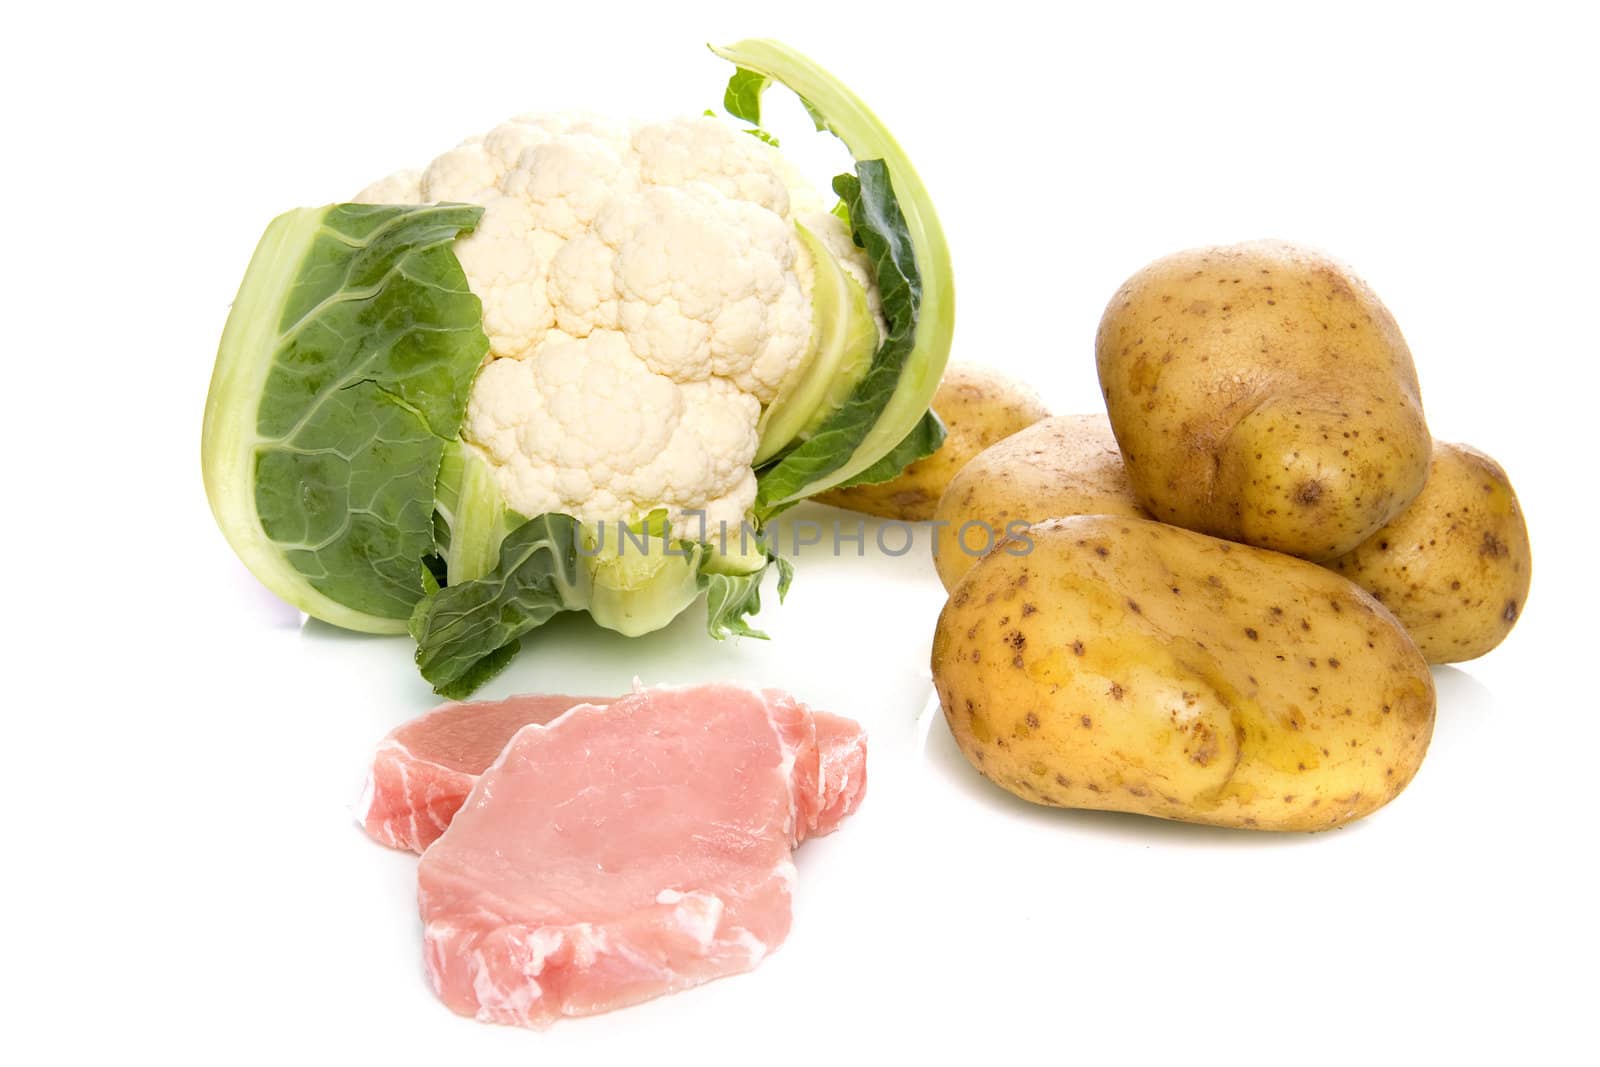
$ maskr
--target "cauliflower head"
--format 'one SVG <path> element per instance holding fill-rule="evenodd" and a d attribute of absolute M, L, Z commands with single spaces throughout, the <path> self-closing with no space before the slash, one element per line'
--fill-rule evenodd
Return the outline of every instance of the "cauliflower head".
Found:
<path fill-rule="evenodd" d="M 578 611 L 627 636 L 659 628 L 703 598 L 709 636 L 754 635 L 764 576 L 776 569 L 780 599 L 795 569 L 762 534 L 782 510 L 835 486 L 886 480 L 941 446 L 945 431 L 929 407 L 950 350 L 955 304 L 949 250 L 927 191 L 903 150 L 861 99 L 815 63 L 779 42 L 751 40 L 712 51 L 735 66 L 722 99 L 733 125 L 704 117 L 642 123 L 574 115 L 520 117 L 362 191 L 356 201 L 292 208 L 269 222 L 248 264 L 219 341 L 201 432 L 202 474 L 215 518 L 237 555 L 270 591 L 314 617 L 351 630 L 412 636 L 418 670 L 439 694 L 460 700 L 509 663 L 521 642 L 557 613 Z M 826 199 L 799 177 L 761 125 L 761 95 L 771 84 L 787 87 L 853 158 Z M 760 531 L 753 547 L 728 548 L 720 528 L 751 522 Z M 616 522 L 657 542 L 654 551 L 623 551 Z"/>
<path fill-rule="evenodd" d="M 812 345 L 815 265 L 795 226 L 804 225 L 877 302 L 869 264 L 844 225 L 774 148 L 714 118 L 631 124 L 591 117 L 529 115 L 516 118 L 441 155 L 421 171 L 399 172 L 364 189 L 355 200 L 367 203 L 469 203 L 483 206 L 480 222 L 454 247 L 471 289 L 481 299 L 490 354 L 471 391 L 461 438 L 484 456 L 509 507 L 527 516 L 561 512 L 587 522 L 625 520 L 665 508 L 674 523 L 701 512 L 709 528 L 738 528 L 756 500 L 755 460 L 762 411 L 802 369 Z"/>

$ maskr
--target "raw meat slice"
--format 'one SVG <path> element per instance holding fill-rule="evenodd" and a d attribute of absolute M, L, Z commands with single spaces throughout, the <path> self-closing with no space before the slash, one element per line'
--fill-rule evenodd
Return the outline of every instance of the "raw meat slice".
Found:
<path fill-rule="evenodd" d="M 546 723 L 579 703 L 607 704 L 614 698 L 531 695 L 504 700 L 446 704 L 406 723 L 391 732 L 377 747 L 356 816 L 370 836 L 384 845 L 421 852 L 441 834 L 469 794 L 479 775 L 494 761 L 517 730 L 531 723 Z"/>
<path fill-rule="evenodd" d="M 445 704 L 395 729 L 379 743 L 357 808 L 357 818 L 369 835 L 386 846 L 421 852 L 442 834 L 479 777 L 523 725 L 547 723 L 577 703 L 608 704 L 615 698 L 525 694 L 500 701 Z M 825 793 L 836 809 L 825 814 L 830 828 L 857 807 L 865 779 L 852 777 L 865 763 L 865 736 L 854 722 L 821 712 L 813 712 Z M 808 837 L 827 832 L 812 824 L 807 826 Z"/>
<path fill-rule="evenodd" d="M 785 694 L 724 685 L 639 690 L 606 707 L 579 705 L 549 724 L 521 728 L 480 780 L 448 829 L 423 855 L 418 870 L 427 969 L 438 995 L 456 1012 L 488 1021 L 542 1028 L 561 1016 L 599 1013 L 751 968 L 782 943 L 789 929 L 795 869 L 790 851 L 804 836 L 829 832 L 860 800 L 865 774 L 865 742 L 859 726 L 841 718 L 817 715 Z M 826 756 L 817 744 L 819 731 L 831 742 Z"/>

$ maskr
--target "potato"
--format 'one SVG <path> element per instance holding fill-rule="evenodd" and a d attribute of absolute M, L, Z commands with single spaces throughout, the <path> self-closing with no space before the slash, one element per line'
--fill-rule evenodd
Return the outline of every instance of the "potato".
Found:
<path fill-rule="evenodd" d="M 1431 737 L 1435 707 L 1434 685 L 1422 657 L 1393 616 L 1359 587 L 1315 564 L 1146 520 L 1095 515 L 1054 520 L 1030 529 L 1027 543 L 1006 541 L 972 568 L 955 590 L 939 618 L 932 654 L 933 676 L 949 727 L 965 756 L 988 778 L 1026 800 L 1048 805 L 1134 812 L 1168 819 L 1267 830 L 1312 830 L 1338 826 L 1374 811 L 1397 795 L 1417 771 Z"/>
<path fill-rule="evenodd" d="M 984 552 L 1014 523 L 1085 514 L 1103 514 L 1148 517 L 1133 494 L 1105 415 L 1071 415 L 1047 418 L 980 452 L 952 478 L 935 511 L 934 558 L 941 582 L 950 591 Z"/>
<path fill-rule="evenodd" d="M 1096 343 L 1099 377 L 1111 420 L 1134 489 L 1155 519 L 1313 560 L 1327 560 L 1349 551 L 1404 509 L 1421 490 L 1427 475 L 1431 447 L 1412 359 L 1395 321 L 1371 290 L 1342 266 L 1316 253 L 1277 241 L 1183 252 L 1155 262 L 1132 277 L 1113 297 L 1101 321 Z"/>
<path fill-rule="evenodd" d="M 1049 415 L 1047 410 L 1031 389 L 993 370 L 979 366 L 956 364 L 947 369 L 931 405 L 945 424 L 948 437 L 935 453 L 910 465 L 901 475 L 887 482 L 832 490 L 815 497 L 821 503 L 887 518 L 909 521 L 930 520 L 948 482 L 971 458 L 989 446 Z"/>
<path fill-rule="evenodd" d="M 1375 595 L 1401 621 L 1429 663 L 1450 663 L 1476 658 L 1496 647 L 1512 629 L 1525 603 L 1531 579 L 1531 551 L 1527 529 L 1515 494 L 1503 469 L 1491 458 L 1465 445 L 1435 443 L 1429 479 L 1421 494 L 1407 509 L 1352 551 L 1326 564 Z"/>

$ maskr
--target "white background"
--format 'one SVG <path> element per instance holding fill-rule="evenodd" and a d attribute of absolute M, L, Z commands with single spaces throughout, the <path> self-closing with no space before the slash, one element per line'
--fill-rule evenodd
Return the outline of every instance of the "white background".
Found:
<path fill-rule="evenodd" d="M 1116 5 L 624 4 L 274 4 L 39 6 L 7 13 L 0 66 L 5 114 L 5 419 L 11 471 L 6 518 L 6 812 L 0 1056 L 11 1062 L 460 1062 L 861 1062 L 862 1050 L 933 1062 L 1378 1062 L 1512 1056 L 1566 1062 L 1593 1055 L 1597 714 L 1594 668 L 1597 213 L 1595 32 L 1583 5 Z M 432 700 L 410 669 L 407 645 L 306 625 L 253 585 L 212 525 L 198 477 L 199 421 L 215 343 L 243 267 L 266 220 L 289 206 L 328 202 L 521 111 L 577 108 L 651 117 L 716 106 L 728 70 L 701 45 L 753 35 L 786 37 L 848 81 L 897 132 L 936 198 L 954 251 L 960 298 L 955 358 L 998 365 L 1032 382 L 1059 413 L 1097 408 L 1092 339 L 1103 303 L 1124 277 L 1153 257 L 1191 245 L 1275 235 L 1322 246 L 1356 267 L 1381 293 L 1411 341 L 1435 435 L 1487 449 L 1512 473 L 1534 536 L 1535 585 L 1516 633 L 1486 660 L 1436 672 L 1441 703 L 1433 751 L 1410 789 L 1364 823 L 1318 836 L 1264 836 L 1026 807 L 975 777 L 926 710 L 928 643 L 941 599 L 924 544 L 903 560 L 805 558 L 789 604 L 762 617 L 775 641 L 709 646 L 694 618 L 633 644 L 574 621 L 554 625 L 487 695 L 739 677 L 782 686 L 872 728 L 874 787 L 856 820 L 799 853 L 802 882 L 791 941 L 754 974 L 538 1035 L 459 1020 L 434 1001 L 421 975 L 411 859 L 370 845 L 345 813 L 372 742 Z"/>

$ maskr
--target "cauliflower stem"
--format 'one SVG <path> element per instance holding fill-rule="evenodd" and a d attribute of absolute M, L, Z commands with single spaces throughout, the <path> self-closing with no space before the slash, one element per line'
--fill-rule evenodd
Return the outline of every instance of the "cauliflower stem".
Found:
<path fill-rule="evenodd" d="M 587 611 L 597 624 L 631 637 L 650 632 L 671 622 L 704 593 L 707 598 L 707 633 L 718 639 L 731 635 L 766 638 L 745 620 L 760 608 L 760 586 L 769 563 L 778 565 L 780 598 L 794 575 L 790 563 L 760 550 L 750 554 L 719 551 L 711 545 L 672 539 L 664 509 L 628 525 L 629 539 L 616 527 L 588 527 L 567 515 L 543 515 L 516 525 L 498 545 L 498 561 L 486 577 L 432 589 L 415 607 L 409 627 L 418 644 L 415 662 L 438 694 L 451 699 L 464 699 L 511 662 L 523 636 L 563 611 Z"/>

